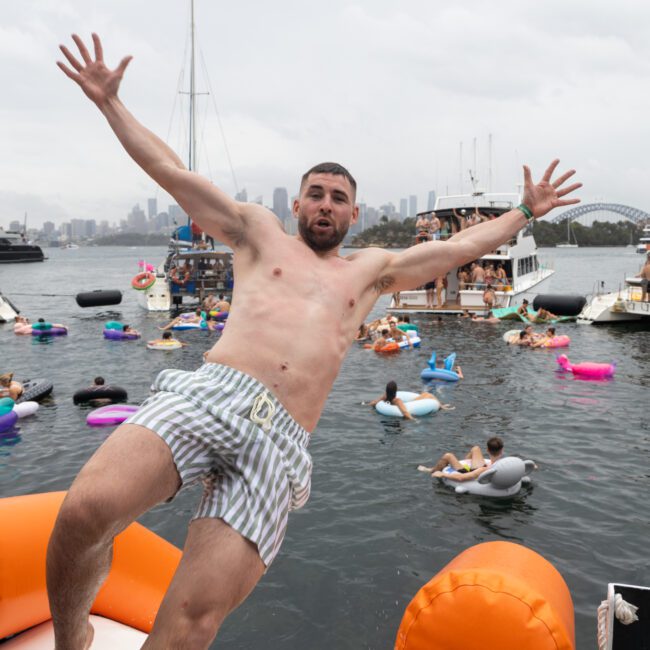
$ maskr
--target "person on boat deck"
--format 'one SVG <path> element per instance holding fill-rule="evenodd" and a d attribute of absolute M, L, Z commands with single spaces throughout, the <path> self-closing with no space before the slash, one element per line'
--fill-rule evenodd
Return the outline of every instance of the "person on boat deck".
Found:
<path fill-rule="evenodd" d="M 373 407 L 381 401 L 385 401 L 394 406 L 397 406 L 405 419 L 411 420 L 415 419 L 412 414 L 409 413 L 402 399 L 396 396 L 398 389 L 395 381 L 389 381 L 386 386 L 384 395 L 368 403 L 368 405 Z M 454 409 L 448 404 L 442 404 L 436 396 L 428 392 L 422 392 L 411 401 L 427 399 L 435 400 L 438 404 L 440 409 L 447 410 Z"/>
<path fill-rule="evenodd" d="M 440 233 L 441 223 L 435 212 L 432 211 L 430 221 L 430 229 L 429 231 L 433 240 L 440 240 Z"/>
<path fill-rule="evenodd" d="M 471 278 L 474 289 L 480 290 L 485 288 L 485 273 L 483 268 L 480 262 L 474 261 L 471 266 Z"/>
<path fill-rule="evenodd" d="M 466 289 L 470 277 L 466 267 L 460 267 L 457 273 L 458 283 L 458 290 L 461 291 Z"/>
<path fill-rule="evenodd" d="M 426 214 L 421 214 L 418 218 L 415 225 L 417 231 L 422 232 L 429 233 L 431 228 L 431 224 Z"/>
<path fill-rule="evenodd" d="M 487 263 L 485 268 L 485 272 L 484 276 L 486 284 L 491 285 L 495 283 L 496 278 L 496 274 L 492 263 Z"/>
<path fill-rule="evenodd" d="M 179 266 L 175 266 L 171 269 L 169 277 L 171 281 L 174 285 L 180 286 L 184 286 L 190 281 L 192 274 L 192 270 L 191 266 L 188 261 L 185 261 L 183 265 Z"/>
<path fill-rule="evenodd" d="M 445 290 L 447 285 L 446 274 L 437 277 L 434 282 L 435 282 L 436 301 L 438 309 L 442 309 L 444 304 L 443 295 L 443 290 Z"/>
<path fill-rule="evenodd" d="M 555 327 L 548 327 L 544 334 L 540 336 L 534 341 L 531 343 L 531 347 L 535 348 L 542 347 L 551 341 L 556 335 L 556 331 Z"/>
<path fill-rule="evenodd" d="M 272 563 L 282 545 L 290 512 L 303 506 L 309 499 L 313 464 L 307 447 L 356 331 L 381 296 L 414 288 L 488 252 L 552 209 L 579 202 L 567 196 L 580 184 L 566 184 L 574 170 L 555 176 L 558 160 L 553 161 L 537 184 L 525 166 L 522 204 L 493 221 L 459 233 L 448 242 L 432 241 L 397 252 L 369 246 L 342 258 L 339 251 L 349 228 L 359 220 L 355 178 L 340 163 L 319 163 L 304 173 L 291 209 L 299 227 L 295 235 L 288 234 L 272 212 L 260 204 L 238 202 L 199 174 L 187 170 L 179 157 L 157 136 L 137 121 L 118 97 L 119 84 L 132 57 L 125 57 L 114 71 L 105 66 L 101 41 L 94 33 L 94 56 L 76 34 L 77 56 L 61 46 L 66 61 L 58 66 L 102 112 L 128 155 L 204 229 L 233 250 L 237 276 L 228 324 L 198 370 L 165 369 L 154 380 L 154 394 L 107 438 L 82 469 L 65 496 L 49 539 L 46 567 L 48 594 L 57 650 L 75 650 L 91 646 L 93 631 L 88 619 L 94 598 L 110 568 L 114 535 L 157 504 L 168 501 L 190 483 L 202 482 L 197 509 L 188 528 L 183 554 L 145 645 L 151 648 L 209 648 L 226 617 L 246 599 Z M 318 345 L 313 344 L 314 331 L 319 333 Z"/>
<path fill-rule="evenodd" d="M 648 253 L 644 264 L 640 272 L 635 276 L 641 278 L 641 284 L 642 292 L 641 301 L 645 302 L 650 299 L 650 293 L 648 289 L 650 282 L 650 253 Z"/>
<path fill-rule="evenodd" d="M 15 401 L 23 394 L 24 390 L 23 385 L 19 382 L 13 380 L 13 372 L 9 372 L 0 375 L 0 398 L 4 398 L 9 397 Z"/>
<path fill-rule="evenodd" d="M 435 293 L 436 283 L 434 279 L 424 284 L 426 304 L 426 308 L 430 309 L 434 308 L 435 297 Z"/>
<path fill-rule="evenodd" d="M 507 276 L 504 268 L 502 263 L 498 263 L 495 273 L 496 275 L 497 283 L 501 283 L 503 285 L 507 285 Z"/>
<path fill-rule="evenodd" d="M 445 478 L 461 482 L 475 480 L 495 463 L 503 457 L 504 445 L 503 440 L 499 437 L 495 436 L 488 439 L 486 446 L 488 459 L 486 460 L 479 446 L 473 446 L 463 460 L 459 460 L 453 453 L 448 452 L 442 455 L 433 467 L 428 467 L 421 465 L 416 468 L 420 471 L 429 473 L 434 478 Z M 448 465 L 455 471 L 449 473 L 442 472 Z"/>
<path fill-rule="evenodd" d="M 482 297 L 485 307 L 489 312 L 495 306 L 496 300 L 496 295 L 492 285 L 488 283 Z"/>
<path fill-rule="evenodd" d="M 398 343 L 405 339 L 408 344 L 408 347 L 412 349 L 413 347 L 410 337 L 405 333 L 397 327 L 396 321 L 391 321 L 389 332 L 389 338 Z"/>

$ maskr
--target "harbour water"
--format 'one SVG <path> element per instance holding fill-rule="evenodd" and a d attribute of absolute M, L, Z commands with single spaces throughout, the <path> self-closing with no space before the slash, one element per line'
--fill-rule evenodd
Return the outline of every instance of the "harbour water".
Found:
<path fill-rule="evenodd" d="M 355 345 L 350 349 L 310 446 L 314 464 L 312 497 L 306 507 L 292 515 L 282 552 L 249 599 L 226 621 L 215 647 L 328 650 L 391 649 L 405 607 L 420 587 L 464 548 L 488 540 L 507 540 L 529 546 L 554 564 L 570 587 L 575 607 L 578 650 L 595 648 L 597 606 L 605 596 L 607 582 L 650 585 L 650 566 L 646 546 L 650 531 L 650 429 L 645 409 L 650 381 L 650 324 L 591 327 L 563 323 L 557 330 L 573 339 L 567 353 L 571 360 L 617 361 L 617 373 L 613 381 L 587 382 L 557 372 L 554 351 L 509 348 L 500 337 L 513 323 L 484 324 L 449 318 L 437 325 L 431 317 L 414 317 L 423 340 L 422 348 L 385 359 Z M 0 325 L 0 371 L 13 370 L 17 378 L 50 377 L 55 391 L 35 416 L 21 421 L 19 435 L 0 439 L 0 496 L 67 489 L 75 474 L 112 429 L 91 429 L 84 424 L 88 410 L 72 404 L 72 394 L 98 375 L 128 390 L 130 404 L 146 398 L 153 376 L 163 367 L 194 368 L 218 334 L 199 331 L 178 332 L 189 347 L 165 353 L 146 350 L 143 342 L 105 341 L 101 334 L 103 321 L 116 319 L 141 329 L 144 340 L 155 338 L 167 315 L 144 313 L 129 286 L 139 258 L 158 263 L 164 250 L 117 248 L 48 249 L 49 260 L 41 264 L 4 266 L 0 271 L 0 289 L 28 316 L 68 324 L 71 334 L 45 343 L 12 334 L 12 325 Z M 537 461 L 532 486 L 504 503 L 459 495 L 416 471 L 417 464 L 430 463 L 446 450 L 460 453 L 496 434 L 503 436 L 507 452 Z M 632 248 L 616 249 L 540 249 L 540 260 L 556 268 L 551 292 L 587 294 L 603 279 L 610 291 L 639 269 L 641 259 Z M 363 402 L 379 396 L 390 378 L 403 390 L 422 390 L 420 372 L 434 348 L 441 356 L 455 350 L 466 378 L 455 385 L 432 385 L 441 399 L 456 409 L 409 422 L 381 417 Z M 180 547 L 199 492 L 188 490 L 144 516 L 140 521 Z M 80 309 L 72 298 L 77 292 L 98 289 L 123 289 L 123 304 L 111 308 Z M 382 314 L 389 300 L 384 296 L 372 314 Z"/>

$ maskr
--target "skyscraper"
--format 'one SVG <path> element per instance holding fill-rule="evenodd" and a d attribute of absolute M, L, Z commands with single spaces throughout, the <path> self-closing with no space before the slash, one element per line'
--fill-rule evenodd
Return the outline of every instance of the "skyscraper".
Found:
<path fill-rule="evenodd" d="M 235 200 L 241 202 L 248 202 L 248 199 L 246 187 L 241 190 L 235 196 Z"/>
<path fill-rule="evenodd" d="M 283 222 L 290 216 L 290 213 L 288 205 L 288 194 L 286 188 L 282 187 L 274 188 L 273 197 L 273 211 L 279 219 Z"/>
<path fill-rule="evenodd" d="M 408 215 L 408 200 L 405 198 L 401 198 L 400 201 L 400 211 L 399 209 L 400 216 L 402 220 L 405 219 Z"/>
<path fill-rule="evenodd" d="M 435 208 L 436 193 L 434 190 L 430 190 L 428 194 L 427 210 L 434 210 Z"/>
<path fill-rule="evenodd" d="M 154 218 L 157 214 L 157 199 L 155 198 L 149 198 L 147 203 L 148 207 L 147 215 L 149 219 Z"/>
<path fill-rule="evenodd" d="M 417 212 L 417 196 L 415 195 L 410 195 L 409 198 L 409 217 L 415 217 Z"/>

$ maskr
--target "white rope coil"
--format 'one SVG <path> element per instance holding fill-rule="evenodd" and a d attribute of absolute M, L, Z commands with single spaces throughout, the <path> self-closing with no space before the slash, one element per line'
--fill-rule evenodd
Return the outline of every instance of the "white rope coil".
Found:
<path fill-rule="evenodd" d="M 626 602 L 618 592 L 614 598 L 614 612 L 616 619 L 624 625 L 628 625 L 638 620 L 637 612 L 638 607 Z M 602 601 L 597 611 L 597 619 L 598 631 L 597 635 L 598 643 L 598 650 L 608 650 L 608 635 L 607 624 L 609 612 L 609 600 Z"/>

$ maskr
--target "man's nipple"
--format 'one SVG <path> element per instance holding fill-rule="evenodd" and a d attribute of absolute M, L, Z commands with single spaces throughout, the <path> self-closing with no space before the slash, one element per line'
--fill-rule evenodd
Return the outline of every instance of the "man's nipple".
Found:
<path fill-rule="evenodd" d="M 282 269 L 278 267 L 275 267 L 272 273 L 274 277 L 280 277 L 282 273 Z"/>
<path fill-rule="evenodd" d="M 355 306 L 356 302 L 354 298 L 350 298 L 348 303 L 351 308 Z"/>

